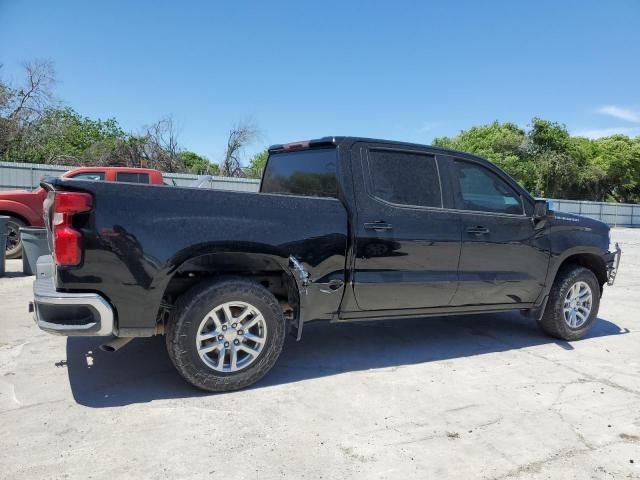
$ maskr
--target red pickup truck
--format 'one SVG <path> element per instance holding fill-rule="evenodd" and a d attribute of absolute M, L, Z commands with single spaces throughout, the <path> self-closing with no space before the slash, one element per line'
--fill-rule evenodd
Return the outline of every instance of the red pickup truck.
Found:
<path fill-rule="evenodd" d="M 43 204 L 47 194 L 43 188 L 39 187 L 32 191 L 20 190 L 0 191 L 0 215 L 11 217 L 8 223 L 8 235 L 6 247 L 6 258 L 20 258 L 22 251 L 22 246 L 19 235 L 19 228 L 25 226 L 44 227 L 43 214 Z M 81 167 L 65 172 L 61 177 L 85 180 L 119 182 L 154 184 L 160 185 L 164 183 L 161 171 L 153 169 L 118 167 Z"/>

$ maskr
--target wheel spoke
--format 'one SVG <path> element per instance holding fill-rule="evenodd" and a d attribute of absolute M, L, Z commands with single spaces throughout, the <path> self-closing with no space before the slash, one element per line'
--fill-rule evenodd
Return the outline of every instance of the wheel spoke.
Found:
<path fill-rule="evenodd" d="M 217 349 L 221 349 L 223 347 L 223 343 L 221 342 L 216 342 L 201 348 L 199 350 L 200 355 L 201 354 L 205 354 Z"/>
<path fill-rule="evenodd" d="M 239 344 L 237 348 L 244 351 L 250 355 L 254 356 L 255 357 L 259 354 L 259 350 L 254 349 L 245 344 Z"/>
<path fill-rule="evenodd" d="M 572 327 L 575 327 L 576 325 L 576 311 L 574 310 L 571 311 L 570 322 Z"/>
<path fill-rule="evenodd" d="M 212 321 L 215 327 L 215 331 L 219 331 L 222 329 L 222 325 L 219 319 L 217 314 L 214 312 L 210 312 L 209 317 Z"/>
<path fill-rule="evenodd" d="M 235 322 L 240 323 L 242 323 L 246 318 L 249 315 L 253 312 L 253 310 L 251 306 L 247 306 L 243 311 L 235 320 Z"/>
<path fill-rule="evenodd" d="M 237 349 L 232 346 L 230 349 L 230 367 L 231 371 L 233 371 L 237 370 Z"/>
<path fill-rule="evenodd" d="M 257 314 L 250 320 L 245 324 L 243 326 L 244 329 L 247 330 L 251 328 L 256 324 L 259 322 L 264 320 L 262 316 L 263 315 Z"/>
<path fill-rule="evenodd" d="M 216 367 L 219 371 L 222 371 L 224 366 L 224 361 L 226 353 L 226 349 L 222 346 L 219 351 L 219 355 L 218 360 Z"/>
<path fill-rule="evenodd" d="M 259 344 L 263 344 L 265 343 L 265 339 L 261 337 L 254 335 L 250 333 L 246 333 L 244 336 L 245 339 L 248 340 L 255 342 Z"/>
<path fill-rule="evenodd" d="M 198 341 L 200 342 L 211 339 L 216 338 L 218 334 L 216 331 L 217 330 L 213 330 L 205 333 L 199 333 L 198 336 Z"/>
<path fill-rule="evenodd" d="M 579 315 L 581 322 L 581 324 L 586 322 L 591 312 L 591 310 L 590 309 L 583 306 L 578 306 L 577 309 L 577 315 Z"/>
<path fill-rule="evenodd" d="M 578 284 L 574 284 L 573 288 L 572 289 L 572 294 L 571 296 L 572 300 L 577 298 L 580 286 Z"/>
<path fill-rule="evenodd" d="M 233 321 L 233 317 L 231 312 L 230 309 L 229 304 L 224 304 L 222 308 L 225 319 L 224 318 L 224 323 L 230 323 Z"/>

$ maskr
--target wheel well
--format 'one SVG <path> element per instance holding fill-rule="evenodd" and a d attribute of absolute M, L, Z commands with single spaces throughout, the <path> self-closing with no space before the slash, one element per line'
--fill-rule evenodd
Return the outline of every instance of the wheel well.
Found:
<path fill-rule="evenodd" d="M 0 211 L 0 215 L 12 217 L 21 221 L 26 225 L 24 226 L 30 226 L 30 222 L 27 220 L 22 216 L 14 212 L 4 211 Z"/>
<path fill-rule="evenodd" d="M 295 280 L 272 256 L 260 254 L 232 253 L 227 252 L 201 255 L 190 259 L 180 265 L 167 285 L 163 297 L 163 303 L 165 307 L 171 307 L 178 297 L 197 284 L 206 281 L 210 281 L 214 279 L 239 278 L 255 282 L 263 286 L 273 294 L 280 303 L 287 320 L 297 319 L 299 312 L 299 297 Z"/>
<path fill-rule="evenodd" d="M 579 265 L 592 271 L 595 275 L 602 288 L 602 286 L 607 282 L 607 271 L 605 262 L 599 255 L 585 253 L 583 254 L 578 254 L 572 255 L 563 261 L 558 270 L 569 265 Z"/>

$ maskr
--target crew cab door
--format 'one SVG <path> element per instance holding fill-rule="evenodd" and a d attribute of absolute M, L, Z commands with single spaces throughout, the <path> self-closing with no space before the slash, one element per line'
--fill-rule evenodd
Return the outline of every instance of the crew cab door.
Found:
<path fill-rule="evenodd" d="M 355 231 L 355 264 L 352 278 L 356 302 L 361 311 L 424 309 L 449 305 L 457 286 L 457 270 L 460 251 L 460 221 L 443 209 L 443 190 L 440 182 L 438 155 L 426 149 L 410 149 L 391 144 L 361 144 L 352 147 L 352 164 L 356 200 Z"/>
<path fill-rule="evenodd" d="M 542 290 L 545 280 L 550 256 L 542 246 L 539 234 L 525 204 L 525 199 L 497 169 L 473 160 L 452 158 L 447 164 L 451 189 L 454 195 L 454 203 L 462 231 L 462 247 L 459 268 L 459 286 L 451 302 L 452 306 L 523 304 L 535 302 Z"/>

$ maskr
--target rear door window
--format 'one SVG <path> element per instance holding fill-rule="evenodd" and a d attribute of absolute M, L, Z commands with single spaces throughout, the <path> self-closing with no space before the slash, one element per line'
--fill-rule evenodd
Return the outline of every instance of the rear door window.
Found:
<path fill-rule="evenodd" d="M 149 173 L 125 172 L 116 172 L 116 182 L 140 183 L 149 184 Z"/>
<path fill-rule="evenodd" d="M 371 190 L 373 196 L 383 201 L 398 205 L 432 207 L 442 207 L 442 195 L 438 171 L 435 156 L 416 152 L 381 150 L 370 150 L 368 155 Z"/>
<path fill-rule="evenodd" d="M 337 172 L 337 153 L 335 149 L 310 149 L 297 151 L 272 153 L 269 157 L 263 176 L 260 192 L 320 197 L 337 197 L 338 191 Z"/>

